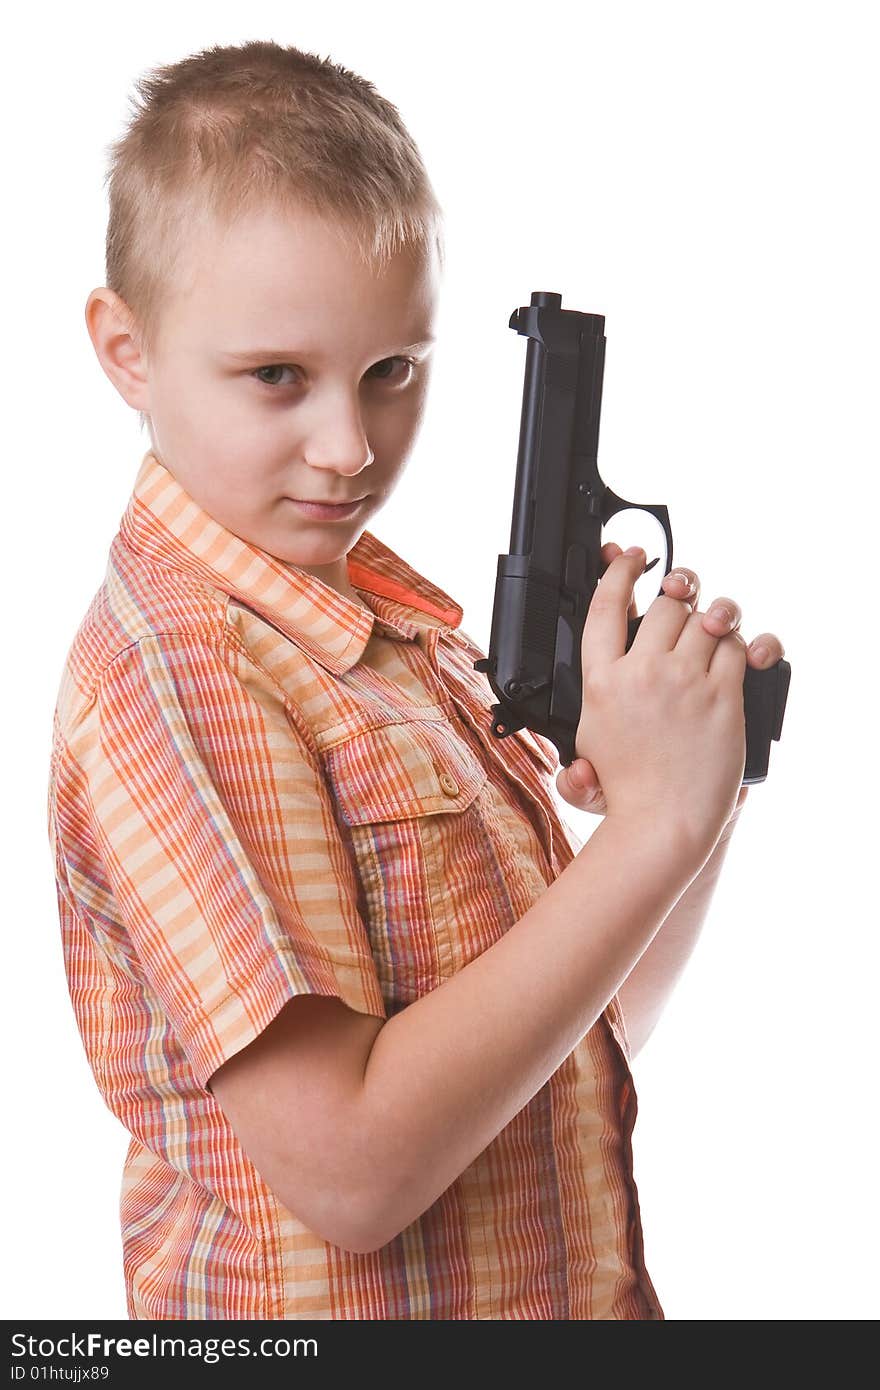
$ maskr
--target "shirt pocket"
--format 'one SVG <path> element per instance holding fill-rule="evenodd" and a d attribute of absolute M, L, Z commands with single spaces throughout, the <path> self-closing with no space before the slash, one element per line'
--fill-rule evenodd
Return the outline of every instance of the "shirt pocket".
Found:
<path fill-rule="evenodd" d="M 391 1013 L 421 997 L 455 972 L 463 959 L 462 940 L 477 927 L 473 914 L 481 912 L 480 891 L 485 892 L 485 833 L 477 801 L 488 779 L 486 768 L 445 716 L 410 719 L 355 733 L 325 752 L 325 764 L 342 832 L 351 848 L 359 887 L 359 910 L 366 926 L 385 1006 Z"/>

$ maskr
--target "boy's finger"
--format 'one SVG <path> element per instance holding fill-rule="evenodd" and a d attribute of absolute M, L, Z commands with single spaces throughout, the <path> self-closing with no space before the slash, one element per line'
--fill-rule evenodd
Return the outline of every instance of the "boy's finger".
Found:
<path fill-rule="evenodd" d="M 662 581 L 663 590 L 670 596 L 690 603 L 695 611 L 700 597 L 700 583 L 699 578 L 694 571 L 680 567 L 667 574 Z"/>
<path fill-rule="evenodd" d="M 584 810 L 593 809 L 600 797 L 600 789 L 594 768 L 588 760 L 576 757 L 572 764 L 562 769 L 557 777 L 556 786 L 564 800 L 576 808 Z"/>
<path fill-rule="evenodd" d="M 609 542 L 601 547 L 601 572 L 604 573 L 610 563 L 622 553 L 622 549 L 616 542 Z"/>
<path fill-rule="evenodd" d="M 582 642 L 582 660 L 584 665 L 609 662 L 623 655 L 626 649 L 627 621 L 633 602 L 634 584 L 645 568 L 646 552 L 640 547 L 632 547 L 612 560 L 597 586 L 588 610 L 584 626 Z"/>

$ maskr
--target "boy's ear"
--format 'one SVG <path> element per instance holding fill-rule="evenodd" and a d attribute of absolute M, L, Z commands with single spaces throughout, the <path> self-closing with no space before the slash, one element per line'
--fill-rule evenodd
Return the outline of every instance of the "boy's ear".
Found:
<path fill-rule="evenodd" d="M 86 327 L 102 369 L 123 398 L 132 408 L 148 413 L 150 409 L 147 364 L 140 350 L 136 321 L 125 301 L 108 287 L 99 287 L 91 291 L 85 306 Z"/>

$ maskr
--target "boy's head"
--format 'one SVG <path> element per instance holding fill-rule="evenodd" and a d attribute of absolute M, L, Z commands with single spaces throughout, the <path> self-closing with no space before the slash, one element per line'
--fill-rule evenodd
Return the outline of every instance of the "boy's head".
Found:
<path fill-rule="evenodd" d="M 345 555 L 393 489 L 417 434 L 424 407 L 442 261 L 441 212 L 417 152 L 396 111 L 369 83 L 329 61 L 266 41 L 235 48 L 215 48 L 158 71 L 138 85 L 146 100 L 123 138 L 112 147 L 106 286 L 92 291 L 86 305 L 86 325 L 104 371 L 149 428 L 152 450 L 200 506 L 235 534 L 353 597 Z M 291 499 L 331 503 L 366 498 L 348 518 L 319 519 Z"/>

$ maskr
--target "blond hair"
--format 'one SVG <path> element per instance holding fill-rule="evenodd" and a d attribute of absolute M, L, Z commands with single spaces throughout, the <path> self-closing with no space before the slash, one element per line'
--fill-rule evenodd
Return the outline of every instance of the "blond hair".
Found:
<path fill-rule="evenodd" d="M 109 213 L 106 240 L 106 285 L 124 300 L 134 318 L 141 350 L 149 356 L 158 342 L 162 309 L 172 295 L 185 289 L 197 269 L 186 256 L 195 228 L 209 220 L 228 225 L 242 214 L 267 207 L 284 211 L 307 210 L 348 234 L 356 255 L 377 271 L 405 247 L 429 255 L 433 243 L 443 266 L 442 213 L 418 151 L 395 106 L 378 93 L 372 83 L 327 58 L 256 39 L 237 46 L 211 47 L 173 64 L 158 67 L 137 80 L 133 114 L 124 135 L 107 147 Z"/>

